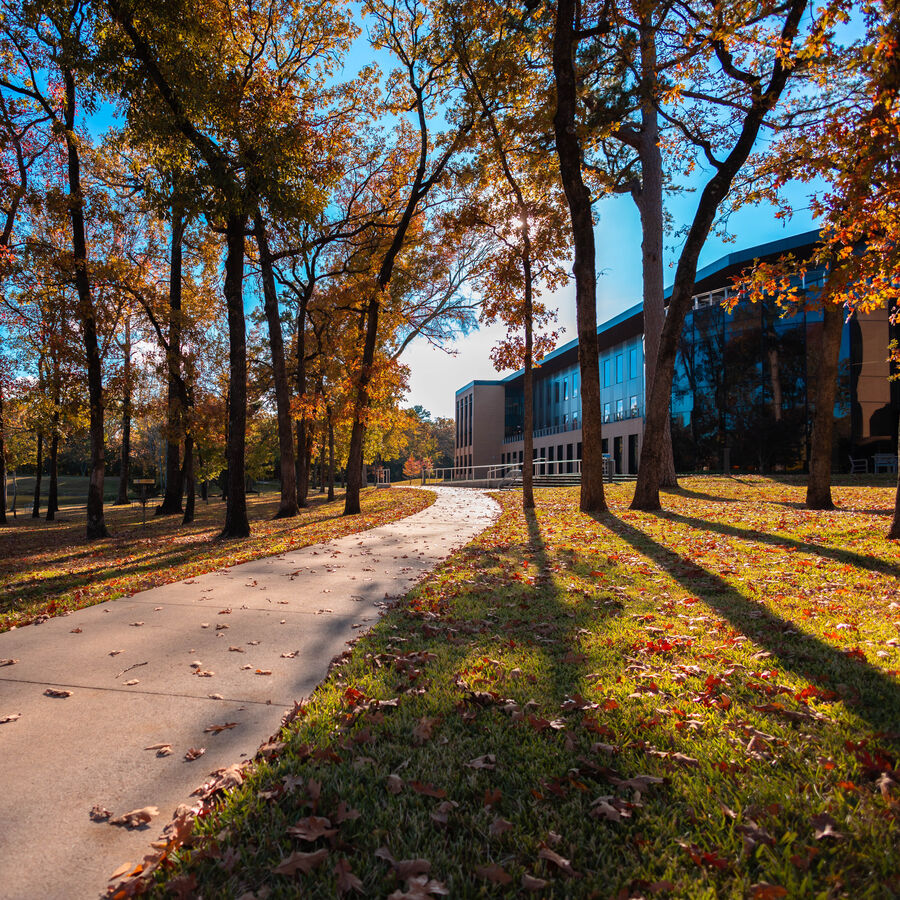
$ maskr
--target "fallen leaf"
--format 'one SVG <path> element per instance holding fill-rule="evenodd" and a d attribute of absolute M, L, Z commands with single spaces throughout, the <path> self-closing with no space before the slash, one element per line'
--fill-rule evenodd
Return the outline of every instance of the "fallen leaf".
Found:
<path fill-rule="evenodd" d="M 444 800 L 430 813 L 430 817 L 436 824 L 443 825 L 448 824 L 450 812 L 459 806 L 457 802 L 448 800 Z"/>
<path fill-rule="evenodd" d="M 172 754 L 173 750 L 171 744 L 167 743 L 159 743 L 143 748 L 146 750 L 155 750 L 158 757 L 164 757 Z"/>
<path fill-rule="evenodd" d="M 237 726 L 238 723 L 234 722 L 227 722 L 220 725 L 216 724 L 210 725 L 204 729 L 204 733 L 219 733 L 223 731 L 231 729 Z"/>
<path fill-rule="evenodd" d="M 783 897 L 788 896 L 788 892 L 784 887 L 766 882 L 760 882 L 751 886 L 750 891 L 750 896 L 755 900 L 776 900 Z"/>
<path fill-rule="evenodd" d="M 336 876 L 338 890 L 341 895 L 352 891 L 363 892 L 363 882 L 351 871 L 349 862 L 344 858 L 342 858 L 335 863 L 334 871 Z"/>
<path fill-rule="evenodd" d="M 307 853 L 297 851 L 284 859 L 273 870 L 276 874 L 293 875 L 300 873 L 307 874 L 324 862 L 330 852 L 325 848 L 316 851 Z"/>
<path fill-rule="evenodd" d="M 430 784 L 414 780 L 409 782 L 409 786 L 415 791 L 423 795 L 433 797 L 441 800 L 447 796 L 445 791 Z"/>
<path fill-rule="evenodd" d="M 7 714 L 0 716 L 0 724 L 4 724 L 16 721 L 18 719 L 21 717 L 21 713 L 14 713 L 12 714 Z"/>
<path fill-rule="evenodd" d="M 513 879 L 499 864 L 488 864 L 486 865 L 478 866 L 475 871 L 479 877 L 490 881 L 496 884 L 505 885 L 511 883 Z"/>
<path fill-rule="evenodd" d="M 139 680 L 137 679 L 132 679 L 125 682 L 124 683 L 125 686 L 133 686 L 139 684 Z"/>
<path fill-rule="evenodd" d="M 20 661 L 16 658 L 2 658 L 0 661 L 0 667 L 9 666 L 17 663 Z"/>
<path fill-rule="evenodd" d="M 206 748 L 191 748 L 186 752 L 184 757 L 186 761 L 192 761 L 197 759 L 201 756 L 206 752 Z"/>
<path fill-rule="evenodd" d="M 496 758 L 494 754 L 486 754 L 476 758 L 464 764 L 467 766 L 476 769 L 494 769 L 496 764 Z"/>
<path fill-rule="evenodd" d="M 111 811 L 99 805 L 95 805 L 90 811 L 89 815 L 92 820 L 98 822 L 105 821 L 111 817 L 112 815 Z"/>
<path fill-rule="evenodd" d="M 280 654 L 280 658 L 290 659 L 296 657 L 298 651 L 289 651 L 287 652 L 283 652 Z"/>
<path fill-rule="evenodd" d="M 272 671 L 270 670 L 256 669 L 255 674 L 267 676 L 272 675 Z"/>
<path fill-rule="evenodd" d="M 131 628 L 132 627 L 139 627 L 144 625 L 144 621 L 138 621 L 140 622 L 136 622 L 130 623 Z"/>
<path fill-rule="evenodd" d="M 564 858 L 559 854 L 546 847 L 542 847 L 538 853 L 538 857 L 554 864 L 564 873 L 571 876 L 577 876 L 577 874 L 572 868 L 570 860 Z"/>
<path fill-rule="evenodd" d="M 830 837 L 840 841 L 845 835 L 835 830 L 836 823 L 834 819 L 826 813 L 822 813 L 811 817 L 809 821 L 813 826 L 815 830 L 815 839 L 819 840 Z"/>
<path fill-rule="evenodd" d="M 228 647 L 229 652 L 234 652 L 243 653 L 245 652 L 244 648 L 237 646 L 229 646 L 229 649 Z"/>
<path fill-rule="evenodd" d="M 331 822 L 327 817 L 310 816 L 300 820 L 295 825 L 288 828 L 287 833 L 308 842 L 312 842 L 322 837 L 330 837 L 337 834 L 337 829 L 331 827 Z"/>
<path fill-rule="evenodd" d="M 45 696 L 56 698 L 66 698 L 72 696 L 73 692 L 74 691 L 68 690 L 47 688 L 44 692 Z"/>
<path fill-rule="evenodd" d="M 495 817 L 490 826 L 489 831 L 492 836 L 499 836 L 513 828 L 513 824 L 501 817 Z"/>
<path fill-rule="evenodd" d="M 344 801 L 340 801 L 332 817 L 335 824 L 340 824 L 346 821 L 358 819 L 361 815 L 360 811 L 354 808 L 349 808 Z"/>
<path fill-rule="evenodd" d="M 120 649 L 121 650 L 116 650 L 110 651 L 108 655 L 112 656 L 113 657 L 120 654 L 125 651 Z"/>
<path fill-rule="evenodd" d="M 147 806 L 109 819 L 109 824 L 131 828 L 139 827 L 150 822 L 152 818 L 159 814 L 158 808 L 154 806 Z"/>
<path fill-rule="evenodd" d="M 547 887 L 549 882 L 543 879 L 529 875 L 528 873 L 523 873 L 521 881 L 521 887 L 525 890 L 531 892 L 535 892 L 543 889 Z"/>
<path fill-rule="evenodd" d="M 430 872 L 431 866 L 430 861 L 421 858 L 401 860 L 393 864 L 398 877 L 402 880 L 406 880 L 417 876 L 426 875 Z"/>
<path fill-rule="evenodd" d="M 440 717 L 426 717 L 421 718 L 413 730 L 413 736 L 418 744 L 431 739 L 435 725 L 439 723 Z"/>
<path fill-rule="evenodd" d="M 390 793 L 397 794 L 404 788 L 404 781 L 397 774 L 390 774 L 387 778 L 387 788 Z"/>
<path fill-rule="evenodd" d="M 80 627 L 76 627 L 72 629 L 71 628 L 70 633 L 82 633 L 83 629 Z"/>
<path fill-rule="evenodd" d="M 108 878 L 109 881 L 115 880 L 128 873 L 133 869 L 133 865 L 129 862 L 126 862 L 114 871 Z"/>
<path fill-rule="evenodd" d="M 212 693 L 208 695 L 208 699 L 217 700 L 222 700 L 224 699 L 222 695 L 217 693 Z"/>
<path fill-rule="evenodd" d="M 197 669 L 194 674 L 199 677 L 213 677 L 215 673 L 213 671 Z"/>

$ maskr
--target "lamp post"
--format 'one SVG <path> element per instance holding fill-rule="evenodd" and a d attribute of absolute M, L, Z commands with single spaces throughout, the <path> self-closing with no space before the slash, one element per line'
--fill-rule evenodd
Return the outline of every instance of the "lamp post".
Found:
<path fill-rule="evenodd" d="M 142 527 L 146 529 L 146 514 L 147 492 L 148 486 L 155 484 L 155 479 L 143 479 L 134 479 L 133 484 L 139 488 L 140 498 L 139 497 L 142 507 Z"/>

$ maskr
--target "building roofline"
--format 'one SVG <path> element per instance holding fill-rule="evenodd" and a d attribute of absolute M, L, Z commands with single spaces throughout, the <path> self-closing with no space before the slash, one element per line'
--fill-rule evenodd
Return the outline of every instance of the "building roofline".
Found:
<path fill-rule="evenodd" d="M 475 386 L 498 386 L 503 384 L 503 380 L 473 380 L 459 389 L 455 392 L 457 396 Z"/>
<path fill-rule="evenodd" d="M 818 229 L 809 231 L 735 251 L 725 255 L 698 270 L 694 281 L 698 283 L 730 267 L 753 261 L 755 259 L 785 253 L 803 246 L 813 244 L 819 239 L 820 233 Z M 664 300 L 670 300 L 674 285 L 670 285 L 664 289 Z"/>

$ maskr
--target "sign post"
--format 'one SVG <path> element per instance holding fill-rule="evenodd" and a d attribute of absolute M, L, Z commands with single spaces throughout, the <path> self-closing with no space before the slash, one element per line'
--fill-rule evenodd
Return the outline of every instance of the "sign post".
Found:
<path fill-rule="evenodd" d="M 148 486 L 155 484 L 155 479 L 135 479 L 133 482 L 134 485 L 139 487 L 140 495 L 140 500 L 142 507 L 142 527 L 146 529 L 146 516 L 147 490 Z"/>

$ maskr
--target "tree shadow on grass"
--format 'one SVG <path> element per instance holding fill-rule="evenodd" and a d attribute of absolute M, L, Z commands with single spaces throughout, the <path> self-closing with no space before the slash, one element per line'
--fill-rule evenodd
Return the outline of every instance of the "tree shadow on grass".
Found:
<path fill-rule="evenodd" d="M 711 520 L 687 516 L 671 511 L 663 511 L 658 517 L 671 521 L 681 522 L 695 529 L 714 532 L 727 536 L 767 544 L 783 549 L 792 549 L 848 565 L 900 578 L 900 565 L 887 562 L 876 557 L 862 555 L 851 551 L 808 542 L 781 535 L 777 535 L 718 522 Z"/>
<path fill-rule="evenodd" d="M 655 541 L 644 532 L 608 514 L 597 514 L 594 519 L 655 563 L 673 579 L 729 621 L 732 626 L 772 654 L 782 668 L 810 682 L 826 677 L 835 685 L 848 685 L 858 692 L 858 697 L 844 701 L 875 730 L 895 730 L 900 716 L 900 685 L 879 669 L 865 661 L 847 654 L 803 631 L 793 622 L 777 615 L 762 605 L 748 600 L 725 580 L 705 569 L 702 579 L 685 574 L 685 566 L 696 570 L 696 564 Z M 698 527 L 714 527 L 715 523 L 696 522 Z"/>

